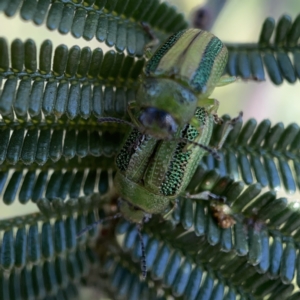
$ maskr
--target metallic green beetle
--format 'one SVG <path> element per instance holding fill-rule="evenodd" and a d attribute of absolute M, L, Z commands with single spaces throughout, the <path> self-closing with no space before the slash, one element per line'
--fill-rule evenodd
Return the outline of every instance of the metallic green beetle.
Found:
<path fill-rule="evenodd" d="M 213 126 L 215 120 L 214 115 L 218 107 L 218 103 L 215 99 L 215 104 L 208 107 L 197 107 L 194 116 L 199 124 L 198 129 L 191 124 L 187 124 L 176 132 L 173 140 L 158 140 L 150 135 L 144 135 L 135 128 L 131 131 L 123 147 L 117 156 L 116 163 L 118 170 L 115 177 L 114 185 L 121 199 L 120 206 L 120 212 L 127 220 L 141 224 L 152 214 L 168 215 L 174 206 L 176 198 L 180 195 L 185 195 L 185 190 L 195 172 L 198 165 L 204 154 L 208 151 L 212 153 L 216 156 L 215 150 L 208 147 L 211 138 Z M 229 122 L 218 146 L 220 148 L 235 122 L 241 118 L 241 113 L 239 117 Z"/>
<path fill-rule="evenodd" d="M 116 162 L 118 169 L 114 181 L 114 185 L 120 197 L 119 202 L 119 206 L 120 212 L 117 217 L 122 216 L 129 221 L 136 223 L 138 228 L 141 241 L 142 255 L 142 273 L 145 278 L 146 272 L 145 253 L 141 233 L 140 231 L 142 224 L 150 218 L 152 214 L 158 214 L 163 216 L 163 218 L 167 218 L 176 206 L 176 198 L 179 196 L 186 196 L 185 190 L 195 172 L 199 162 L 202 158 L 206 151 L 215 152 L 208 147 L 211 138 L 213 126 L 215 119 L 214 115 L 218 107 L 218 103 L 215 99 L 214 105 L 196 108 L 194 116 L 199 126 L 197 128 L 190 124 L 186 124 L 182 129 L 178 129 L 172 140 L 158 140 L 150 135 L 145 135 L 137 129 L 133 129 L 130 133 L 123 147 L 116 158 Z M 231 217 L 224 214 L 221 209 L 214 209 L 214 216 L 219 219 L 217 223 L 232 226 Z M 237 118 L 232 120 L 227 126 L 219 145 L 220 148 L 225 139 L 235 122 L 240 119 L 242 115 Z M 201 193 L 192 197 L 203 199 L 204 194 Z M 206 198 L 209 199 L 209 194 L 205 193 Z"/>
<path fill-rule="evenodd" d="M 119 170 L 115 177 L 114 184 L 118 193 L 123 200 L 120 209 L 123 216 L 129 220 L 138 223 L 143 223 L 144 218 L 152 214 L 164 214 L 169 212 L 174 205 L 174 200 L 184 191 L 195 171 L 198 164 L 206 150 L 193 144 L 188 144 L 188 142 L 178 142 L 177 138 L 184 138 L 191 142 L 198 143 L 202 145 L 208 145 L 211 136 L 214 120 L 213 111 L 208 111 L 203 106 L 196 109 L 195 115 L 200 124 L 198 129 L 191 125 L 187 125 L 181 130 L 177 130 L 173 140 L 158 140 L 149 135 L 144 135 L 136 129 L 132 130 L 116 159 L 116 163 Z"/>
<path fill-rule="evenodd" d="M 194 113 L 197 107 L 202 107 L 207 105 L 208 98 L 216 86 L 221 86 L 233 82 L 235 77 L 222 76 L 227 62 L 228 54 L 227 50 L 223 43 L 211 33 L 198 29 L 188 29 L 179 32 L 169 37 L 167 41 L 159 47 L 146 64 L 144 71 L 140 79 L 141 82 L 135 98 L 131 104 L 129 111 L 132 121 L 143 133 L 152 135 L 158 139 L 171 139 L 177 130 L 186 124 L 190 123 L 198 127 L 198 120 L 194 117 Z M 134 109 L 134 113 L 130 111 Z"/>

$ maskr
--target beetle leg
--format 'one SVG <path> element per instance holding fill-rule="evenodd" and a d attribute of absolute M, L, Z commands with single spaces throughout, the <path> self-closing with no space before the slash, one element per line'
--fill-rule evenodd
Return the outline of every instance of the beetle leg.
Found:
<path fill-rule="evenodd" d="M 224 124 L 224 129 L 220 140 L 217 146 L 217 149 L 223 148 L 222 147 L 228 135 L 233 128 L 236 124 L 237 123 L 242 120 L 243 113 L 241 111 L 237 117 L 232 119 Z"/>
<path fill-rule="evenodd" d="M 104 223 L 105 222 L 120 218 L 122 217 L 122 214 L 120 213 L 118 213 L 112 216 L 109 216 L 103 219 L 98 220 L 88 225 L 80 231 L 77 234 L 77 239 L 85 233 L 94 228 L 100 224 Z"/>
<path fill-rule="evenodd" d="M 220 157 L 216 149 L 202 144 L 200 143 L 194 142 L 184 138 L 180 138 L 178 139 L 174 139 L 180 141 L 187 143 L 186 148 L 187 151 L 191 146 L 192 145 L 197 146 L 205 150 L 212 155 L 215 159 L 220 160 Z"/>
<path fill-rule="evenodd" d="M 137 127 L 139 130 L 140 132 L 141 125 L 138 121 L 136 117 L 135 117 L 133 112 L 132 112 L 135 108 L 136 107 L 135 102 L 129 102 L 128 104 L 127 111 L 130 118 L 135 127 Z"/>
<path fill-rule="evenodd" d="M 140 241 L 141 251 L 141 264 L 142 278 L 145 279 L 147 274 L 147 270 L 146 257 L 145 247 L 142 234 L 141 231 L 141 224 L 138 224 L 136 225 Z"/>
<path fill-rule="evenodd" d="M 218 116 L 217 114 L 213 114 L 214 120 L 215 123 L 221 125 L 224 123 L 223 119 Z"/>
<path fill-rule="evenodd" d="M 217 84 L 216 85 L 217 87 L 224 86 L 236 81 L 237 77 L 235 76 L 224 75 L 221 77 L 220 78 Z"/>
<path fill-rule="evenodd" d="M 206 108 L 207 112 L 211 113 L 212 114 L 216 114 L 217 111 L 219 106 L 219 101 L 213 98 L 205 98 L 207 99 L 202 99 L 199 101 L 198 102 L 198 106 Z"/>
<path fill-rule="evenodd" d="M 144 47 L 144 53 L 147 59 L 148 59 L 153 55 L 152 50 L 152 49 L 157 47 L 158 46 L 160 42 L 159 40 L 152 29 L 151 28 L 149 24 L 145 22 L 141 22 L 141 25 L 146 33 L 147 33 L 150 38 L 150 42 L 147 43 Z"/>
<path fill-rule="evenodd" d="M 133 128 L 136 128 L 136 125 L 129 122 L 125 120 L 120 119 L 112 117 L 102 117 L 97 120 L 99 124 L 104 123 L 112 123 L 125 124 Z"/>

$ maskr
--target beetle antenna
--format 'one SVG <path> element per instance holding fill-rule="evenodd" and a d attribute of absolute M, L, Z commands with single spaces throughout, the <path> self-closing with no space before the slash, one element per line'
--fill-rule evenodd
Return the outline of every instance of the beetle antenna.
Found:
<path fill-rule="evenodd" d="M 211 154 L 212 154 L 212 155 L 215 159 L 220 160 L 221 158 L 217 151 L 216 150 L 216 149 L 209 147 L 200 143 L 195 142 L 191 141 L 186 138 L 179 138 L 175 140 L 177 140 L 183 142 L 192 144 L 201 148 L 205 150 Z"/>
<path fill-rule="evenodd" d="M 131 123 L 127 121 L 120 119 L 112 117 L 102 117 L 104 118 L 99 118 L 98 121 L 100 123 L 106 123 L 108 122 L 121 124 L 125 124 L 133 128 L 139 129 L 138 128 L 138 127 Z"/>
<path fill-rule="evenodd" d="M 92 229 L 98 225 L 107 221 L 113 220 L 122 217 L 122 214 L 120 213 L 118 213 L 112 216 L 109 216 L 103 219 L 101 219 L 92 223 L 88 225 L 77 234 L 77 238 L 78 238 L 88 231 Z"/>
<path fill-rule="evenodd" d="M 141 256 L 141 267 L 142 275 L 143 279 L 145 279 L 147 274 L 147 267 L 146 260 L 145 247 L 142 234 L 141 231 L 141 224 L 137 224 L 136 226 L 137 228 L 140 241 L 142 255 Z"/>

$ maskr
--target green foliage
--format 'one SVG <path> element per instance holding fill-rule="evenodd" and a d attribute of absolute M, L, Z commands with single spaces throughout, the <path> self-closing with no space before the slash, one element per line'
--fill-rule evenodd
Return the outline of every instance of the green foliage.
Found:
<path fill-rule="evenodd" d="M 0 101 L 0 112 L 7 123 L 14 120 L 14 113 L 22 123 L 27 121 L 28 117 L 35 123 L 42 123 L 42 114 L 49 120 L 53 121 L 53 117 L 61 118 L 64 114 L 70 121 L 79 117 L 90 120 L 94 116 L 94 124 L 98 117 L 106 115 L 125 116 L 128 100 L 132 95 L 137 84 L 137 79 L 144 65 L 144 58 L 134 62 L 134 58 L 117 53 L 112 50 L 103 55 L 102 49 L 98 48 L 92 51 L 87 47 L 81 50 L 77 45 L 68 50 L 65 45 L 58 46 L 54 52 L 53 65 L 51 70 L 52 52 L 52 43 L 47 39 L 41 46 L 39 57 L 39 69 L 37 69 L 37 59 L 35 42 L 28 40 L 23 44 L 20 40 L 15 40 L 11 46 L 11 62 L 8 56 L 8 46 L 4 39 L 0 39 L 0 46 L 1 61 L 0 66 L 2 80 L 6 79 Z"/>
<path fill-rule="evenodd" d="M 253 119 L 249 119 L 246 124 L 242 127 L 242 123 L 237 124 L 230 134 L 221 151 L 223 158 L 220 162 L 214 161 L 211 155 L 205 156 L 204 161 L 209 169 L 218 169 L 223 176 L 228 175 L 236 180 L 241 179 L 248 185 L 258 181 L 263 187 L 268 186 L 273 190 L 278 190 L 283 186 L 289 194 L 295 193 L 300 182 L 299 163 L 299 147 L 300 135 L 299 126 L 293 122 L 286 129 L 281 122 L 272 126 L 269 120 L 264 120 L 259 124 Z M 216 146 L 223 127 L 216 127 L 211 143 Z M 291 170 L 290 163 L 293 163 L 293 171 Z"/>
<path fill-rule="evenodd" d="M 8 16 L 14 16 L 20 8 L 20 16 L 25 20 L 32 20 L 35 24 L 41 25 L 44 21 L 50 30 L 58 30 L 62 35 L 71 32 L 76 39 L 82 37 L 87 40 L 91 40 L 95 36 L 99 42 L 105 42 L 110 47 L 115 46 L 117 51 L 122 52 L 126 49 L 129 55 L 143 56 L 144 35 L 145 34 L 137 22 L 141 21 L 149 23 L 151 26 L 156 27 L 165 32 L 170 33 L 178 31 L 187 27 L 187 24 L 182 15 L 177 13 L 174 8 L 165 3 L 161 3 L 157 0 L 153 1 L 141 0 L 131 0 L 121 1 L 116 0 L 108 1 L 104 0 L 80 1 L 62 0 L 54 1 L 44 0 L 37 2 L 33 0 L 25 1 L 10 1 L 2 0 L 0 9 Z"/>
<path fill-rule="evenodd" d="M 257 44 L 227 44 L 230 53 L 227 68 L 227 73 L 234 76 L 239 76 L 244 79 L 265 80 L 264 70 L 263 65 L 264 65 L 272 82 L 277 85 L 281 84 L 284 79 L 291 83 L 293 83 L 300 78 L 300 52 L 299 48 L 300 26 L 300 14 L 293 23 L 289 15 L 284 15 L 278 22 L 275 29 L 275 21 L 271 18 L 267 18 L 263 24 L 259 40 Z M 274 41 L 270 41 L 275 30 L 275 33 Z M 293 55 L 293 62 L 291 62 L 289 55 Z"/>
<path fill-rule="evenodd" d="M 22 296 L 28 298 L 46 298 L 51 295 L 56 295 L 56 297 L 65 297 L 69 300 L 78 295 L 78 288 L 75 283 L 83 276 L 89 273 L 92 268 L 98 267 L 99 261 L 92 249 L 87 245 L 93 241 L 96 232 L 90 232 L 87 238 L 76 239 L 76 233 L 83 228 L 94 219 L 94 212 L 91 210 L 85 214 L 78 214 L 73 216 L 70 212 L 67 216 L 58 215 L 54 218 L 47 218 L 40 213 L 29 215 L 23 218 L 15 218 L 5 221 L 1 221 L 1 231 L 2 233 L 0 263 L 2 268 L 0 281 L 1 289 L 1 299 L 18 299 Z"/>
<path fill-rule="evenodd" d="M 104 116 L 127 118 L 127 104 L 135 95 L 139 77 L 144 65 L 143 48 L 150 38 L 139 22 L 148 22 L 160 39 L 188 26 L 183 17 L 172 7 L 157 0 L 88 0 L 84 1 L 16 0 L 0 0 L 0 8 L 8 17 L 19 13 L 24 20 L 30 20 L 40 26 L 44 21 L 48 28 L 63 34 L 70 32 L 75 38 L 96 39 L 116 49 L 104 54 L 101 48 L 96 49 L 60 46 L 53 50 L 52 42 L 45 39 L 38 53 L 34 40 L 15 40 L 9 46 L 4 38 L 0 38 L 0 164 L 0 189 L 3 205 L 9 205 L 18 199 L 21 204 L 34 203 L 41 212 L 0 221 L 0 299 L 73 299 L 81 293 L 80 285 L 92 287 L 96 279 L 96 287 L 112 298 L 141 299 L 166 299 L 170 296 L 181 299 L 298 299 L 300 294 L 300 255 L 299 204 L 289 200 L 288 195 L 297 192 L 300 187 L 299 141 L 300 137 L 299 125 L 292 124 L 285 128 L 281 123 L 272 126 L 268 119 L 258 124 L 253 118 L 245 124 L 237 124 L 220 151 L 222 161 L 217 161 L 209 154 L 203 159 L 188 187 L 188 193 L 193 194 L 206 190 L 226 198 L 229 211 L 235 218 L 235 224 L 229 228 L 219 228 L 216 218 L 226 217 L 225 210 L 217 216 L 205 200 L 198 201 L 182 196 L 170 220 L 162 223 L 158 216 L 146 223 L 142 232 L 146 248 L 148 275 L 145 281 L 141 280 L 139 263 L 141 251 L 136 227 L 123 220 L 102 225 L 100 232 L 93 230 L 77 239 L 76 234 L 95 220 L 116 213 L 116 202 L 112 182 L 115 168 L 114 157 L 119 151 L 126 127 L 118 125 L 98 125 L 97 119 Z M 264 66 L 274 84 L 279 84 L 285 79 L 293 84 L 300 77 L 299 56 L 300 16 L 293 23 L 288 16 L 283 16 L 275 27 L 274 19 L 268 18 L 263 25 L 258 44 L 227 44 L 230 52 L 227 73 L 251 80 L 265 80 Z M 223 126 L 216 125 L 210 146 L 217 146 Z M 287 194 L 278 196 L 275 191 L 283 186 Z"/>

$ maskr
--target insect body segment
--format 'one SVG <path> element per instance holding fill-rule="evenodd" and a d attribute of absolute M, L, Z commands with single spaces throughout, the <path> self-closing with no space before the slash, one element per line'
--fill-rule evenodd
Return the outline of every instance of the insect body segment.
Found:
<path fill-rule="evenodd" d="M 154 148 L 156 145 L 156 140 L 150 136 L 144 135 L 140 133 L 137 129 L 133 129 L 130 133 L 124 145 L 120 151 L 116 159 L 116 164 L 119 170 L 125 174 L 127 178 L 133 181 L 138 182 L 142 177 L 147 167 Z"/>
<path fill-rule="evenodd" d="M 160 75 L 158 70 L 158 73 L 157 71 L 158 67 L 161 61 L 164 57 L 175 44 L 181 37 L 186 31 L 187 30 L 183 30 L 181 31 L 176 33 L 169 37 L 166 42 L 162 45 L 150 59 L 147 64 L 145 68 L 145 73 L 148 77 L 150 75 L 155 76 Z"/>
<path fill-rule="evenodd" d="M 227 51 L 223 43 L 217 38 L 215 37 L 210 40 L 205 49 L 200 62 L 196 70 L 192 76 L 190 83 L 193 89 L 202 93 L 202 97 L 209 96 L 219 80 L 221 76 L 227 61 Z"/>
<path fill-rule="evenodd" d="M 187 143 L 180 142 L 177 146 L 173 155 L 164 179 L 161 186 L 161 193 L 167 196 L 172 195 L 176 195 L 185 190 L 195 171 L 198 163 L 206 152 L 205 150 L 193 145 L 188 147 Z M 186 137 L 190 141 L 197 142 L 204 145 L 208 145 L 212 133 L 213 123 L 213 116 L 208 114 L 204 108 L 200 107 L 196 109 L 195 115 L 200 124 L 200 134 L 195 127 L 189 124 L 186 126 L 182 132 L 183 137 Z"/>
<path fill-rule="evenodd" d="M 194 91 L 197 94 L 201 94 L 200 98 L 208 97 L 218 82 L 222 75 L 227 62 L 228 54 L 226 47 L 219 39 L 209 32 L 197 29 L 188 29 L 175 34 L 172 36 L 159 48 L 148 62 L 145 68 L 145 75 L 149 77 L 162 77 L 171 78 Z"/>
<path fill-rule="evenodd" d="M 193 116 L 195 110 L 197 106 L 197 96 L 187 87 L 171 79 L 165 78 L 148 77 L 143 79 L 136 94 L 136 100 L 133 102 L 135 111 L 132 115 L 134 123 L 145 132 L 159 139 L 168 139 L 172 138 L 178 128 L 189 122 Z M 153 110 L 159 112 L 154 116 Z M 152 107 L 152 111 L 148 109 Z"/>

